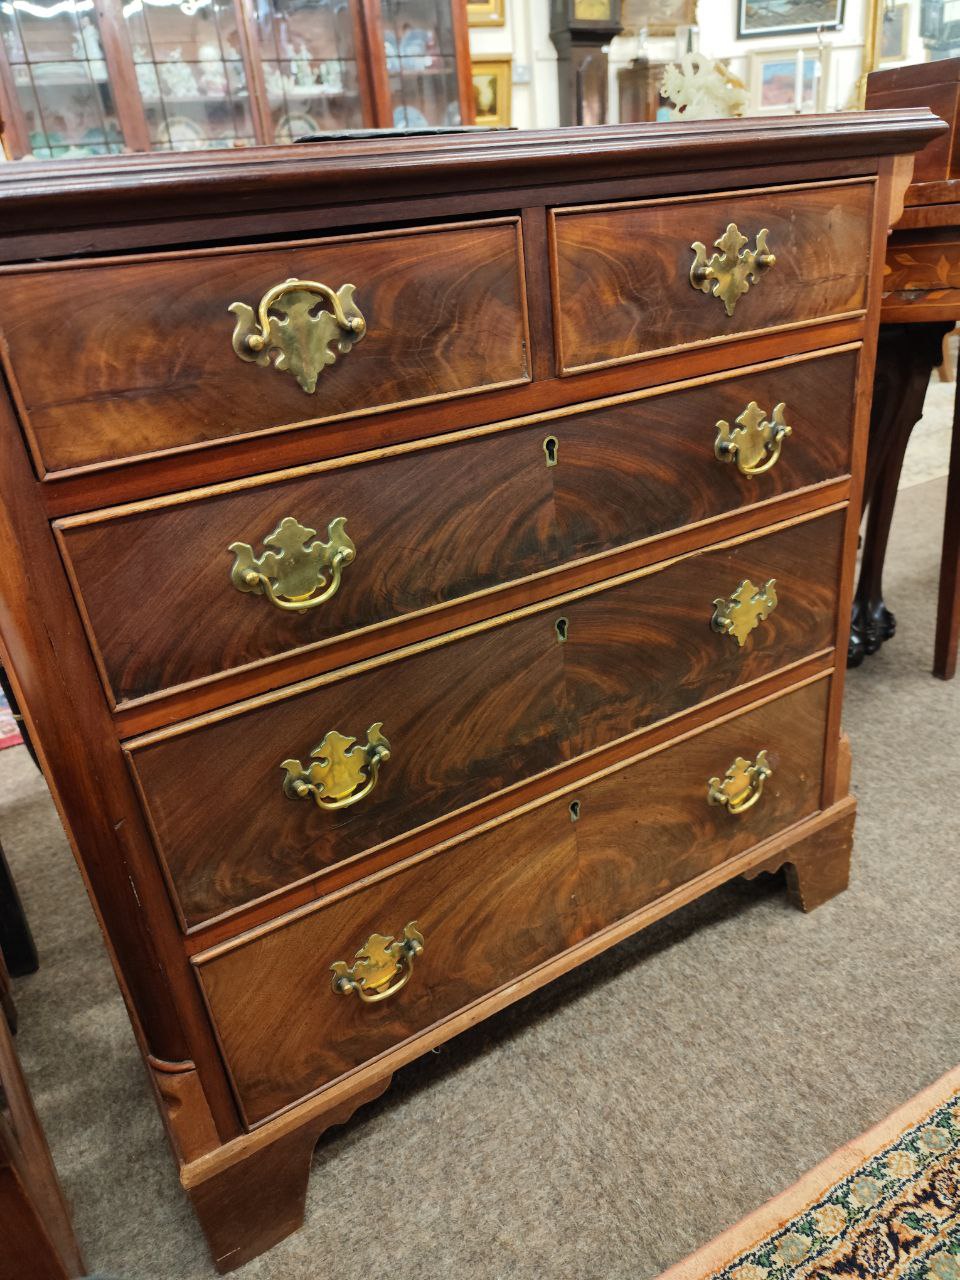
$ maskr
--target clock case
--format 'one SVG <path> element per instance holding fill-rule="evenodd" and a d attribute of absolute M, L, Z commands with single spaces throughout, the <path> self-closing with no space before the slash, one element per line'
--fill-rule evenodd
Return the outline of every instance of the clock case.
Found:
<path fill-rule="evenodd" d="M 607 60 L 605 47 L 611 39 L 622 31 L 621 14 L 621 0 L 607 0 L 602 6 L 606 11 L 606 17 L 581 16 L 588 7 L 583 0 L 551 0 L 551 38 L 558 52 L 560 125 L 604 124 L 608 117 Z"/>

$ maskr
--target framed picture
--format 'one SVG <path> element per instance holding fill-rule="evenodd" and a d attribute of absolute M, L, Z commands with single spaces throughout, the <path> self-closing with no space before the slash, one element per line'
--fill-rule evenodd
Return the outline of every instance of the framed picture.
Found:
<path fill-rule="evenodd" d="M 909 3 L 901 3 L 883 12 L 879 35 L 879 46 L 878 56 L 881 63 L 906 61 L 908 54 L 910 7 Z"/>
<path fill-rule="evenodd" d="M 791 114 L 801 112 L 816 112 L 822 108 L 823 93 L 822 87 L 826 72 L 826 49 L 811 48 L 807 49 L 768 51 L 751 55 L 751 105 L 753 114 Z"/>
<path fill-rule="evenodd" d="M 808 32 L 820 29 L 835 30 L 842 26 L 844 14 L 844 0 L 738 0 L 738 38 L 744 38 Z"/>
<path fill-rule="evenodd" d="M 474 27 L 492 27 L 505 25 L 505 0 L 467 0 L 467 9 L 468 25 Z"/>
<path fill-rule="evenodd" d="M 510 126 L 511 120 L 512 58 L 502 58 L 471 62 L 475 110 L 475 121 L 477 125 L 500 126 Z"/>
<path fill-rule="evenodd" d="M 652 36 L 674 35 L 678 27 L 697 24 L 697 0 L 623 0 L 621 19 L 625 35 L 637 35 L 643 28 Z"/>

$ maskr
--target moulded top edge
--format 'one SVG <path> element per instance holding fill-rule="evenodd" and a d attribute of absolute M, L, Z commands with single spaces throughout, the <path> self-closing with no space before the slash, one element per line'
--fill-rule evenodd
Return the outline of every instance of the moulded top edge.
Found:
<path fill-rule="evenodd" d="M 38 230 L 37 214 L 57 212 L 50 226 L 83 225 L 97 209 L 97 225 L 114 225 L 158 213 L 165 216 L 202 210 L 210 215 L 269 205 L 281 194 L 287 204 L 298 189 L 311 204 L 340 204 L 374 195 L 379 200 L 453 189 L 458 191 L 561 181 L 667 172 L 693 159 L 707 170 L 731 165 L 745 166 L 916 152 L 948 127 L 926 107 L 819 115 L 599 126 L 527 131 L 512 130 L 422 138 L 380 138 L 227 151 L 101 157 L 70 163 L 18 162 L 0 166 L 0 230 Z"/>

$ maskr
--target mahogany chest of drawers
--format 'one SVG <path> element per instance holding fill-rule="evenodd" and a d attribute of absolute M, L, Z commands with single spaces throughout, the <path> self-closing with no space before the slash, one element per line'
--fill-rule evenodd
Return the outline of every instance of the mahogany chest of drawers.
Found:
<path fill-rule="evenodd" d="M 186 1186 L 221 1270 L 241 1264 L 299 1224 L 314 1141 L 385 1087 L 396 1067 L 728 878 L 787 866 L 791 890 L 807 910 L 846 886 L 853 820 L 840 708 L 884 240 L 913 153 L 942 126 L 923 111 L 337 143 L 299 148 L 8 167 L 0 174 L 2 366 L 0 622 L 4 656 L 99 913 Z"/>

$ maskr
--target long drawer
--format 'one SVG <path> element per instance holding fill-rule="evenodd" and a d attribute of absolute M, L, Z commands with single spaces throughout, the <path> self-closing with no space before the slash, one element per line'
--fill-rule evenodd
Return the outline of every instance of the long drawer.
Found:
<path fill-rule="evenodd" d="M 870 180 L 734 193 L 728 195 L 563 208 L 553 211 L 554 300 L 558 366 L 562 374 L 754 333 L 861 313 L 865 307 L 874 185 Z"/>
<path fill-rule="evenodd" d="M 846 473 L 849 467 L 857 350 L 848 350 L 656 396 L 646 395 L 473 439 L 347 465 L 305 469 L 285 479 L 251 481 L 59 521 L 56 531 L 109 692 L 117 705 L 304 649 L 497 588 L 583 557 L 600 554 Z M 780 441 L 777 463 L 756 476 L 717 456 L 718 420 L 732 427 L 752 404 L 768 427 L 780 403 L 791 433 Z M 315 595 L 298 610 L 297 601 L 313 584 Z M 243 582 L 243 572 L 253 573 L 253 589 Z"/>
<path fill-rule="evenodd" d="M 228 438 L 471 392 L 528 379 L 526 315 L 519 219 L 508 219 L 338 237 L 272 248 L 259 246 L 15 272 L 0 277 L 7 370 L 19 394 L 28 437 L 40 470 L 55 472 L 180 449 Z M 338 303 L 345 321 L 363 323 L 362 332 L 340 326 L 335 314 Z"/>
<path fill-rule="evenodd" d="M 131 742 L 127 750 L 158 848 L 187 924 L 196 924 L 370 850 L 578 756 L 833 645 L 844 513 L 842 509 L 715 550 L 683 557 L 668 566 L 411 654 L 301 685 L 282 696 L 263 699 Z M 388 758 L 377 744 L 386 738 Z"/>
<path fill-rule="evenodd" d="M 578 942 L 818 810 L 829 682 L 824 678 L 620 768 L 614 773 L 406 865 L 391 869 L 360 890 L 341 893 L 328 901 L 196 958 L 197 971 L 246 1122 L 255 1124 L 501 986 Z M 727 771 L 739 759 L 754 772 L 728 780 Z M 733 808 L 709 801 L 710 783 Z M 256 1017 L 251 1017 L 250 992 L 257 992 Z"/>

